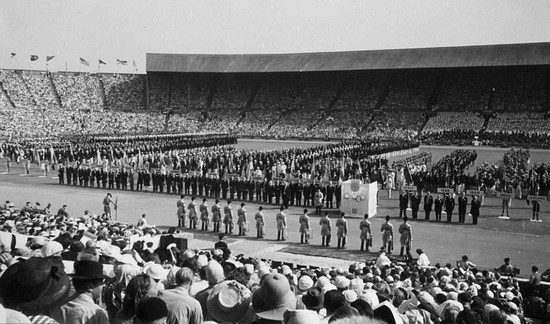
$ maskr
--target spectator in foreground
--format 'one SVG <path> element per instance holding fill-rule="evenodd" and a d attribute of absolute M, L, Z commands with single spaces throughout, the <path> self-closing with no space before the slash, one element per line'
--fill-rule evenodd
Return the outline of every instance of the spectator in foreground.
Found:
<path fill-rule="evenodd" d="M 74 266 L 74 274 L 72 274 L 72 282 L 76 292 L 75 296 L 68 302 L 57 309 L 52 311 L 52 318 L 61 323 L 90 323 L 109 324 L 109 319 L 106 311 L 93 301 L 99 299 L 104 280 L 109 277 L 103 275 L 103 264 L 93 261 L 75 261 Z"/>

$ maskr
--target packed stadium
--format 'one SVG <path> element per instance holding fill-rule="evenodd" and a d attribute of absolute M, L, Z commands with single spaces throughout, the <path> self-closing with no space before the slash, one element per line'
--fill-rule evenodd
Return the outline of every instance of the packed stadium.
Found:
<path fill-rule="evenodd" d="M 0 13 L 0 155 L 0 323 L 550 323 L 550 48 L 544 4 L 534 3 L 519 7 L 512 2 L 408 3 L 353 1 L 347 4 L 238 1 L 199 3 L 170 1 L 162 5 L 100 2 L 10 3 Z"/>

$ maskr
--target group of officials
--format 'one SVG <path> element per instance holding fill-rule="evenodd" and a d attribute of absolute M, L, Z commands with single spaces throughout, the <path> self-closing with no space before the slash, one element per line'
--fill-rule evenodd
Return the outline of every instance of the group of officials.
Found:
<path fill-rule="evenodd" d="M 407 209 L 410 209 L 412 219 L 416 220 L 418 218 L 418 214 L 422 200 L 423 200 L 423 209 L 425 213 L 425 220 L 429 221 L 431 216 L 432 210 L 435 214 L 435 219 L 437 222 L 441 222 L 443 213 L 446 213 L 446 222 L 453 222 L 453 213 L 455 209 L 456 203 L 455 199 L 452 194 L 446 194 L 444 195 L 438 194 L 436 198 L 428 191 L 423 197 L 414 191 L 410 192 L 402 191 L 399 197 L 399 217 L 407 217 Z M 467 214 L 471 215 L 473 224 L 477 225 L 480 214 L 481 203 L 478 196 L 474 195 L 471 199 L 469 212 L 468 209 L 468 198 L 463 191 L 458 198 L 458 223 L 465 223 L 466 217 Z"/>

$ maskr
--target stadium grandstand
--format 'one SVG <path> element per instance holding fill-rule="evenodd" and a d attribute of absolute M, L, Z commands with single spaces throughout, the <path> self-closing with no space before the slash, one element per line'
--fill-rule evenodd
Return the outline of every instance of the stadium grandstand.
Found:
<path fill-rule="evenodd" d="M 1 114 L 9 122 L 0 127 L 3 136 L 27 137 L 86 133 L 91 134 L 109 133 L 130 134 L 161 132 L 225 132 L 244 137 L 290 139 L 341 139 L 362 138 L 419 140 L 428 144 L 470 144 L 476 135 L 483 145 L 517 145 L 533 147 L 549 147 L 549 75 L 550 43 L 517 44 L 319 53 L 256 55 L 234 55 L 146 54 L 146 75 L 91 73 L 48 72 L 12 70 L 0 70 Z M 44 120 L 43 126 L 37 126 L 24 120 Z"/>

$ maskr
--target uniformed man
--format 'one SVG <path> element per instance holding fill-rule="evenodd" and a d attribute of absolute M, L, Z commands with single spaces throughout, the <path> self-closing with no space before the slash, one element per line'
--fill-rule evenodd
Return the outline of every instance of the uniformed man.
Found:
<path fill-rule="evenodd" d="M 371 224 L 369 220 L 368 221 L 369 215 L 367 214 L 364 215 L 364 220 L 360 223 L 359 227 L 361 232 L 360 237 L 361 243 L 360 247 L 360 251 L 365 251 L 363 250 L 369 251 L 369 247 L 373 246 L 372 245 L 372 239 Z"/>
<path fill-rule="evenodd" d="M 458 199 L 458 207 L 459 223 L 464 223 L 467 210 L 468 203 L 468 199 L 465 195 L 464 191 L 463 190 L 459 198 Z"/>
<path fill-rule="evenodd" d="M 219 205 L 219 199 L 215 199 L 215 204 L 211 207 L 212 215 L 213 228 L 213 232 L 218 232 L 220 231 L 221 213 L 221 208 Z"/>
<path fill-rule="evenodd" d="M 316 211 L 316 215 L 321 215 L 323 204 L 324 196 L 320 189 L 317 189 L 314 196 L 314 200 Z"/>
<path fill-rule="evenodd" d="M 287 225 L 287 221 L 286 216 L 284 212 L 284 207 L 282 206 L 280 207 L 280 211 L 276 216 L 277 228 L 278 232 L 277 239 L 278 241 L 283 240 L 281 241 L 286 241 L 285 233 Z"/>
<path fill-rule="evenodd" d="M 347 221 L 345 218 L 345 213 L 341 211 L 340 217 L 337 221 L 336 223 L 337 231 L 338 242 L 337 247 L 338 249 L 343 248 L 341 249 L 346 249 L 346 240 L 348 233 L 348 226 Z"/>
<path fill-rule="evenodd" d="M 195 198 L 193 195 L 191 198 L 191 200 L 187 207 L 189 216 L 190 224 L 190 228 L 195 229 L 197 228 L 197 222 L 198 218 L 196 206 L 196 203 L 194 202 Z"/>
<path fill-rule="evenodd" d="M 438 196 L 434 203 L 434 209 L 437 223 L 441 221 L 442 213 L 444 202 L 441 195 L 438 195 Z"/>
<path fill-rule="evenodd" d="M 178 227 L 185 227 L 186 221 L 186 208 L 184 200 L 184 195 L 182 194 L 177 202 L 177 213 L 178 223 Z"/>
<path fill-rule="evenodd" d="M 412 259 L 412 257 L 410 253 L 411 245 L 413 237 L 412 236 L 412 228 L 410 224 L 408 222 L 408 217 L 405 216 L 403 219 L 403 223 L 400 225 L 398 230 L 400 234 L 400 241 L 401 245 L 400 252 L 400 256 L 404 256 L 404 249 L 406 252 L 407 259 Z"/>
<path fill-rule="evenodd" d="M 321 231 L 322 242 L 322 246 L 325 246 L 330 247 L 331 235 L 331 221 L 328 215 L 328 211 L 325 211 L 324 217 L 320 219 Z"/>
<path fill-rule="evenodd" d="M 326 199 L 326 208 L 333 208 L 333 197 L 335 192 L 335 188 L 332 182 L 332 180 L 328 186 L 327 185 L 326 192 L 327 190 Z"/>
<path fill-rule="evenodd" d="M 421 197 L 415 192 L 413 192 L 411 196 L 411 205 L 412 217 L 413 219 L 417 219 L 419 208 L 420 203 L 421 201 Z"/>
<path fill-rule="evenodd" d="M 58 174 L 59 184 L 65 184 L 64 180 L 65 174 L 65 167 L 62 165 L 60 165 L 58 170 Z"/>
<path fill-rule="evenodd" d="M 264 237 L 264 233 L 265 219 L 263 213 L 263 207 L 261 206 L 259 206 L 259 210 L 258 211 L 255 215 L 256 226 L 257 232 L 257 238 L 262 238 Z"/>
<path fill-rule="evenodd" d="M 239 236 L 245 236 L 247 231 L 248 222 L 247 221 L 247 216 L 245 208 L 245 203 L 243 202 L 237 212 L 238 217 L 237 224 L 239 227 Z"/>
<path fill-rule="evenodd" d="M 223 221 L 225 225 L 225 233 L 233 233 L 233 225 L 234 227 L 231 200 L 227 200 L 227 204 L 224 208 L 224 219 Z"/>
<path fill-rule="evenodd" d="M 407 193 L 404 191 L 402 191 L 399 197 L 399 206 L 400 210 L 399 215 L 400 219 L 403 216 L 407 217 L 406 210 L 408 207 L 409 198 Z"/>
<path fill-rule="evenodd" d="M 112 204 L 115 208 L 116 209 L 117 207 L 115 203 L 112 199 L 112 195 L 109 193 L 108 192 L 106 196 L 103 200 L 104 212 L 104 217 L 107 219 L 111 220 L 111 209 L 110 205 Z"/>
<path fill-rule="evenodd" d="M 388 214 L 385 218 L 386 222 L 382 224 L 381 228 L 383 243 L 381 250 L 386 251 L 386 248 L 388 254 L 392 254 L 393 244 L 393 226 L 390 222 L 390 217 Z"/>
<path fill-rule="evenodd" d="M 433 196 L 428 191 L 424 197 L 424 202 L 425 220 L 429 221 L 430 217 L 434 201 Z"/>
<path fill-rule="evenodd" d="M 309 244 L 310 233 L 309 218 L 308 214 L 308 209 L 304 209 L 304 214 L 300 216 L 299 221 L 300 225 L 301 243 L 302 244 Z"/>
<path fill-rule="evenodd" d="M 199 210 L 201 215 L 201 230 L 204 231 L 208 231 L 209 225 L 209 215 L 208 210 L 207 199 L 205 198 L 203 198 L 203 203 L 199 206 Z"/>
<path fill-rule="evenodd" d="M 445 211 L 447 215 L 447 222 L 451 222 L 452 220 L 452 214 L 455 207 L 455 202 L 454 197 L 450 197 L 452 196 L 448 194 L 446 194 L 445 201 L 444 206 L 445 204 Z"/>

